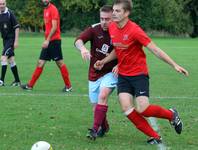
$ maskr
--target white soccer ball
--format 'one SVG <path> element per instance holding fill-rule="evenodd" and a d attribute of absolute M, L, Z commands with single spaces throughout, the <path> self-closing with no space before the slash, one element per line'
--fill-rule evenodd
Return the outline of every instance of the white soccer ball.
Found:
<path fill-rule="evenodd" d="M 0 85 L 1 87 L 4 83 L 1 79 L 0 81 Z"/>
<path fill-rule="evenodd" d="M 31 149 L 32 150 L 53 150 L 52 147 L 48 142 L 44 141 L 39 141 L 34 144 L 33 145 Z"/>

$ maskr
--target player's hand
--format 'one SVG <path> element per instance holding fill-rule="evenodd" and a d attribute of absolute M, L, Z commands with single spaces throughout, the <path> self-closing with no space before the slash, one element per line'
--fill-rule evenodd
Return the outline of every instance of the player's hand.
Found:
<path fill-rule="evenodd" d="M 176 71 L 185 75 L 186 76 L 190 75 L 189 74 L 187 70 L 178 65 L 176 65 L 175 68 Z"/>
<path fill-rule="evenodd" d="M 94 68 L 97 70 L 101 70 L 103 68 L 104 64 L 102 60 L 97 60 L 99 61 L 96 61 L 95 65 L 94 63 Z"/>
<path fill-rule="evenodd" d="M 118 76 L 118 69 L 117 65 L 113 67 L 112 71 L 117 78 Z"/>
<path fill-rule="evenodd" d="M 18 47 L 18 41 L 15 41 L 14 44 L 14 49 Z"/>
<path fill-rule="evenodd" d="M 48 48 L 49 44 L 49 41 L 47 40 L 45 40 L 42 45 L 42 48 Z"/>
<path fill-rule="evenodd" d="M 83 60 L 88 61 L 90 60 L 91 56 L 89 51 L 87 50 L 81 50 L 81 55 Z"/>

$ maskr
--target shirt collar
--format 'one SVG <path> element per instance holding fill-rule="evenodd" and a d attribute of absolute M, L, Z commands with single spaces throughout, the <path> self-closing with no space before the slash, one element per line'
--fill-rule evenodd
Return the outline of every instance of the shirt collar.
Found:
<path fill-rule="evenodd" d="M 4 12 L 1 13 L 4 14 L 8 12 L 8 8 L 6 7 L 4 11 Z"/>

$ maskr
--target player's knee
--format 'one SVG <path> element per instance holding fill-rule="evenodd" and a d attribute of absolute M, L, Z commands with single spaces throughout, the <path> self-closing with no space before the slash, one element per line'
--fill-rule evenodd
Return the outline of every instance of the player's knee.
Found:
<path fill-rule="evenodd" d="M 60 68 L 62 67 L 63 64 L 64 66 L 64 63 L 61 59 L 60 61 L 56 61 L 57 66 Z"/>
<path fill-rule="evenodd" d="M 46 61 L 40 60 L 39 60 L 37 64 L 38 67 L 42 68 L 44 66 L 45 62 Z"/>
<path fill-rule="evenodd" d="M 105 93 L 100 93 L 99 98 L 99 99 L 103 101 L 107 101 L 108 95 L 108 94 L 104 92 Z"/>
<path fill-rule="evenodd" d="M 7 62 L 7 56 L 1 56 L 1 62 Z"/>
<path fill-rule="evenodd" d="M 1 65 L 3 66 L 7 65 L 7 61 L 3 60 L 1 60 Z"/>
<path fill-rule="evenodd" d="M 16 66 L 16 62 L 15 61 L 11 61 L 9 62 L 10 66 L 11 67 L 12 67 Z"/>

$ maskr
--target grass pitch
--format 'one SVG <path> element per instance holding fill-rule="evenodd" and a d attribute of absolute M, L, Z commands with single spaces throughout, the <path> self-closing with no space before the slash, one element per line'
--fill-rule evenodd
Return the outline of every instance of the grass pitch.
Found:
<path fill-rule="evenodd" d="M 30 150 L 32 144 L 40 140 L 44 140 L 49 142 L 55 150 L 122 150 L 160 149 L 156 146 L 151 146 L 146 144 L 146 136 L 136 130 L 132 124 L 122 115 L 115 91 L 109 99 L 109 107 L 108 116 L 111 128 L 109 133 L 103 138 L 99 138 L 94 142 L 86 139 L 87 128 L 91 127 L 93 119 L 91 108 L 87 95 L 88 91 L 88 83 L 87 79 L 88 63 L 82 60 L 79 52 L 74 48 L 73 44 L 74 38 L 62 37 L 62 45 L 64 60 L 69 70 L 74 91 L 69 94 L 62 93 L 61 90 L 64 85 L 59 70 L 53 62 L 47 63 L 42 75 L 31 92 L 23 91 L 17 87 L 10 87 L 9 84 L 14 80 L 9 67 L 7 72 L 5 87 L 0 87 L 0 150 Z M 158 38 L 153 40 L 178 63 L 186 68 L 191 75 L 187 78 L 175 72 L 171 67 L 159 60 L 146 50 L 150 72 L 150 87 L 151 103 L 159 104 L 167 108 L 176 107 L 178 110 L 184 123 L 184 129 L 181 135 L 176 135 L 175 131 L 170 126 L 168 122 L 164 120 L 156 120 L 162 135 L 166 149 L 179 150 L 197 149 L 198 145 L 198 127 L 197 129 L 198 119 L 197 115 L 198 111 L 197 105 L 198 97 L 198 82 L 197 78 L 198 74 L 198 40 L 196 39 Z M 26 83 L 30 79 L 31 75 L 35 68 L 36 63 L 39 56 L 43 37 L 39 36 L 24 36 L 20 38 L 19 48 L 16 51 L 16 59 L 22 83 Z M 2 41 L 0 46 L 2 49 Z"/>

